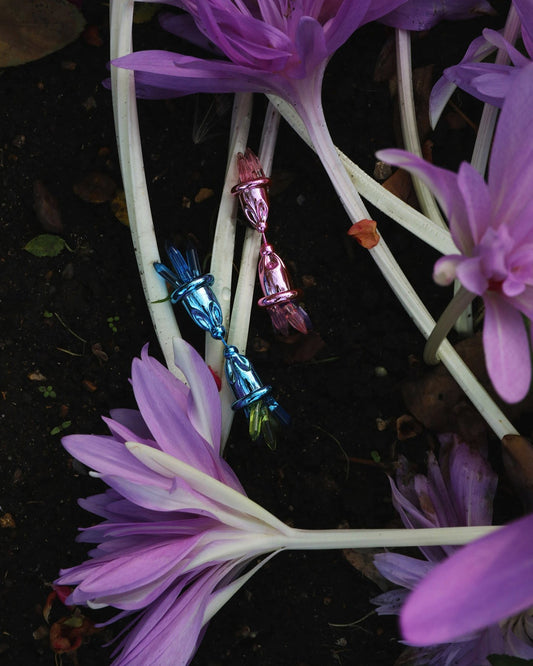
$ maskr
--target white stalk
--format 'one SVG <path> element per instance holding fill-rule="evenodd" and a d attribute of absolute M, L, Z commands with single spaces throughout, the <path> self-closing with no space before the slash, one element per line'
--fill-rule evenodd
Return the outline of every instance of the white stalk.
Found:
<path fill-rule="evenodd" d="M 440 357 L 444 364 L 486 421 L 500 439 L 507 434 L 517 434 L 516 430 L 481 385 L 448 341 L 444 340 L 439 348 Z M 327 129 L 316 108 L 310 113 L 317 114 L 318 118 L 308 117 L 308 130 L 313 132 L 312 140 L 315 144 L 314 148 L 321 159 L 353 224 L 363 217 L 369 217 L 367 212 L 345 171 L 330 137 L 325 135 Z M 391 253 L 382 237 L 377 245 L 369 251 L 390 286 L 424 337 L 428 338 L 436 324 Z"/>
<path fill-rule="evenodd" d="M 238 171 L 235 157 L 238 152 L 245 152 L 251 119 L 253 94 L 249 93 L 236 93 L 233 111 L 225 179 L 217 219 L 211 259 L 210 272 L 214 277 L 215 281 L 212 288 L 218 299 L 223 313 L 223 325 L 228 331 L 230 318 L 233 261 L 235 246 L 237 201 L 231 193 L 231 189 L 238 181 Z M 214 340 L 207 332 L 206 337 L 206 363 L 225 381 L 223 370 L 223 347 L 219 340 Z"/>
<path fill-rule="evenodd" d="M 437 226 L 428 218 L 404 202 L 387 190 L 348 158 L 343 152 L 336 148 L 337 153 L 352 183 L 361 195 L 385 214 L 426 243 L 443 254 L 457 254 L 458 250 L 453 241 L 449 232 Z M 305 142 L 314 149 L 306 129 L 301 119 L 293 108 L 285 101 L 275 95 L 268 95 L 269 100 L 273 103 L 284 118 Z"/>
<path fill-rule="evenodd" d="M 133 72 L 111 66 L 112 96 L 119 157 L 132 239 L 145 298 L 155 331 L 169 370 L 183 381 L 183 376 L 174 363 L 172 339 L 181 336 L 168 295 L 166 285 L 153 268 L 153 263 L 160 260 L 152 219 L 145 176 L 138 120 Z M 132 47 L 133 0 L 110 0 L 110 54 L 111 60 L 131 53 Z"/>
<path fill-rule="evenodd" d="M 451 302 L 447 306 L 427 340 L 424 350 L 424 362 L 429 365 L 434 365 L 438 363 L 440 359 L 439 350 L 441 343 L 445 339 L 459 317 L 471 303 L 476 296 L 461 285 Z"/>
<path fill-rule="evenodd" d="M 237 205 L 236 197 L 231 193 L 231 189 L 238 181 L 238 169 L 235 157 L 238 152 L 245 152 L 251 120 L 253 95 L 249 93 L 236 93 L 233 109 L 225 179 L 218 213 L 212 253 L 210 271 L 215 278 L 212 288 L 218 299 L 223 315 L 223 324 L 228 332 L 230 323 L 231 293 L 233 265 L 235 245 Z M 224 367 L 223 344 L 206 333 L 205 354 L 206 362 L 220 377 L 222 384 L 220 395 L 222 410 L 222 450 L 228 437 L 234 414 L 231 406 L 235 398 L 225 376 Z"/>
<path fill-rule="evenodd" d="M 323 530 L 305 530 L 293 529 L 284 548 L 295 550 L 316 550 L 358 548 L 395 548 L 416 546 L 463 545 L 497 530 L 499 526 L 476 526 L 469 527 L 424 528 L 418 529 L 345 529 Z"/>
<path fill-rule="evenodd" d="M 409 31 L 396 28 L 396 53 L 398 88 L 398 94 L 402 131 L 405 147 L 409 152 L 423 158 L 418 131 L 414 98 L 412 75 L 411 48 L 411 35 Z M 441 214 L 435 199 L 428 187 L 416 176 L 412 175 L 413 185 L 422 210 L 426 216 L 437 224 L 446 229 L 447 226 Z"/>
<path fill-rule="evenodd" d="M 245 233 L 238 279 L 231 315 L 228 337 L 228 343 L 237 347 L 241 353 L 246 354 L 252 303 L 256 278 L 259 250 L 261 242 L 261 236 L 255 229 L 248 227 Z M 259 158 L 266 176 L 270 175 L 280 119 L 279 112 L 269 103 L 265 118 L 259 151 Z M 221 447 L 223 451 L 229 435 L 234 413 L 229 402 L 225 400 L 222 405 L 222 422 Z M 229 184 L 230 188 L 238 182 L 238 178 Z M 230 154 L 236 164 L 236 153 Z"/>
<path fill-rule="evenodd" d="M 418 131 L 414 98 L 412 75 L 411 48 L 411 32 L 397 28 L 396 33 L 396 52 L 398 87 L 398 93 L 402 132 L 405 148 L 411 153 L 423 158 Z M 413 184 L 419 203 L 424 214 L 440 226 L 447 230 L 447 226 L 442 216 L 434 196 L 428 187 L 418 176 L 411 174 Z M 469 303 L 463 311 L 457 313 L 456 321 L 452 322 L 459 334 L 466 336 L 473 335 L 473 323 L 472 310 Z M 454 287 L 456 293 L 460 288 L 460 284 L 456 280 Z"/>

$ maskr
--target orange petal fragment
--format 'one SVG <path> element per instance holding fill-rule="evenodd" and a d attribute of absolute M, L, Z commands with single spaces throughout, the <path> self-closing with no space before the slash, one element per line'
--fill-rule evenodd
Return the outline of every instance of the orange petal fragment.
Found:
<path fill-rule="evenodd" d="M 352 225 L 347 234 L 354 238 L 360 245 L 366 249 L 370 249 L 374 247 L 378 244 L 380 237 L 376 229 L 377 225 L 375 221 L 366 219 L 364 219 Z"/>

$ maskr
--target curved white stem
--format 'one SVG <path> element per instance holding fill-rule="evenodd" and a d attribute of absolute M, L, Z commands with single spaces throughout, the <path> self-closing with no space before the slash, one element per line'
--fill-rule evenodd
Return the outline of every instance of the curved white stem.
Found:
<path fill-rule="evenodd" d="M 448 341 L 444 340 L 439 348 L 439 355 L 444 364 L 486 421 L 500 439 L 507 434 L 517 434 L 516 430 L 481 385 Z M 369 251 L 390 286 L 424 337 L 428 338 L 436 324 L 391 253 L 382 237 L 377 245 Z M 307 118 L 309 134 L 314 134 L 311 138 L 320 157 L 323 162 L 352 223 L 368 215 L 359 197 L 353 191 L 352 183 L 347 178 L 341 162 L 335 163 L 338 153 L 329 136 L 323 136 L 321 130 L 328 131 L 319 116 Z M 310 113 L 320 114 L 320 109 L 312 109 Z M 434 223 L 430 223 L 433 227 L 437 228 Z"/>
<path fill-rule="evenodd" d="M 169 370 L 183 381 L 185 379 L 174 363 L 172 338 L 181 336 L 168 295 L 165 283 L 157 274 L 153 267 L 153 263 L 160 260 L 152 219 L 144 170 L 135 92 L 134 73 L 130 71 L 111 66 L 112 95 L 119 156 L 129 220 L 130 230 L 146 301 L 157 336 Z M 110 51 L 111 60 L 130 53 L 132 49 L 133 0 L 111 0 L 110 9 L 111 42 Z"/>
<path fill-rule="evenodd" d="M 238 182 L 238 169 L 235 157 L 238 152 L 245 152 L 251 120 L 253 95 L 249 93 L 236 93 L 234 103 L 225 179 L 217 219 L 211 259 L 210 272 L 214 276 L 215 280 L 212 288 L 218 299 L 223 313 L 223 324 L 228 331 L 230 318 L 232 277 L 235 243 L 237 201 L 230 189 Z M 206 337 L 206 363 L 225 381 L 223 370 L 223 347 L 219 340 L 214 340 L 207 332 Z"/>
<path fill-rule="evenodd" d="M 245 355 L 246 352 L 252 303 L 255 284 L 259 250 L 261 242 L 261 236 L 255 229 L 247 228 L 243 245 L 239 274 L 231 315 L 228 337 L 229 344 L 234 345 Z M 269 104 L 265 118 L 259 151 L 259 159 L 266 175 L 270 175 L 279 123 L 279 114 L 275 108 Z M 234 413 L 229 402 L 223 401 L 221 445 L 223 451 L 229 434 Z M 236 162 L 235 152 L 232 159 Z M 234 186 L 238 179 L 233 182 Z"/>
<path fill-rule="evenodd" d="M 411 49 L 411 36 L 409 31 L 396 28 L 396 53 L 398 88 L 398 94 L 402 131 L 405 147 L 410 152 L 423 158 L 419 137 L 416 116 L 412 76 Z M 446 225 L 433 195 L 427 186 L 416 176 L 412 175 L 413 185 L 422 210 L 427 217 L 447 230 Z"/>
<path fill-rule="evenodd" d="M 447 306 L 427 340 L 424 350 L 424 362 L 429 365 L 434 365 L 438 363 L 440 359 L 438 351 L 442 342 L 447 336 L 459 316 L 468 308 L 476 295 L 467 290 L 461 285 L 453 299 Z"/>
<path fill-rule="evenodd" d="M 453 241 L 449 232 L 437 226 L 428 218 L 392 194 L 354 163 L 336 147 L 337 153 L 352 183 L 361 195 L 385 214 L 442 254 L 457 254 L 458 250 Z M 274 104 L 284 118 L 305 142 L 314 149 L 308 133 L 301 119 L 293 108 L 287 102 L 276 96 L 268 95 L 269 100 Z"/>

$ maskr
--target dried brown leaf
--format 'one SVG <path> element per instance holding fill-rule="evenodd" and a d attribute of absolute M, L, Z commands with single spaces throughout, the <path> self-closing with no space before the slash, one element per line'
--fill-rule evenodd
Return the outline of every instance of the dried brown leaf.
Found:
<path fill-rule="evenodd" d="M 347 549 L 343 550 L 343 554 L 348 563 L 355 568 L 367 578 L 372 581 L 383 591 L 385 591 L 390 588 L 389 582 L 383 577 L 374 564 L 373 559 L 375 554 L 384 552 L 384 549 L 377 549 L 369 548 L 367 549 Z"/>
<path fill-rule="evenodd" d="M 41 58 L 62 48 L 76 39 L 83 30 L 85 22 L 81 13 L 69 0 L 41 0 L 37 2 L 33 0 L 0 0 L 0 67 L 8 67 L 20 65 Z"/>
<path fill-rule="evenodd" d="M 533 511 L 533 447 L 532 443 L 522 436 L 516 435 L 507 435 L 502 440 L 502 451 L 505 468 L 509 479 L 519 495 L 527 513 Z"/>

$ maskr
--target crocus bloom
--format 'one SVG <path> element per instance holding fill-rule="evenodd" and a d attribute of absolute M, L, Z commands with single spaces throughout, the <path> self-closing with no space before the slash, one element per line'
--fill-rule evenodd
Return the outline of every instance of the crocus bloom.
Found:
<path fill-rule="evenodd" d="M 406 30 L 418 31 L 430 29 L 442 20 L 459 20 L 472 18 L 481 14 L 493 13 L 491 5 L 485 0 L 407 0 L 407 2 L 397 9 L 381 18 L 380 21 L 390 26 Z"/>
<path fill-rule="evenodd" d="M 441 437 L 441 450 L 438 464 L 433 452 L 428 455 L 428 475 L 409 476 L 407 461 L 401 457 L 396 484 L 391 480 L 393 502 L 407 528 L 489 524 L 492 520 L 492 502 L 497 482 L 497 477 L 481 454 L 453 436 Z M 533 644 L 521 627 L 528 617 L 519 617 L 502 624 L 482 623 L 475 632 L 461 631 L 459 641 L 452 644 L 453 637 L 442 645 L 435 645 L 443 640 L 410 641 L 410 634 L 405 636 L 408 644 L 428 647 L 408 650 L 409 663 L 427 666 L 453 665 L 458 666 L 488 666 L 487 655 L 504 653 L 524 657 L 533 657 Z M 403 587 L 384 593 L 372 601 L 378 605 L 377 614 L 399 614 L 410 590 L 426 578 L 439 563 L 457 550 L 455 546 L 420 548 L 426 559 L 418 559 L 394 553 L 376 555 L 374 561 L 382 576 Z M 431 597 L 432 608 L 440 608 L 441 600 L 439 593 L 451 581 L 450 577 Z M 469 592 L 475 597 L 487 582 L 484 575 L 476 577 L 477 587 Z M 465 568 L 462 572 L 462 581 L 472 572 Z M 424 618 L 423 624 L 426 629 L 431 623 Z M 439 629 L 435 628 L 431 635 L 439 634 Z M 416 630 L 418 637 L 423 635 L 422 631 Z M 426 609 L 429 605 L 429 596 L 426 600 Z"/>
<path fill-rule="evenodd" d="M 433 88 L 430 99 L 430 107 L 432 118 L 437 115 L 437 110 L 441 109 L 453 90 L 450 86 L 450 82 L 480 100 L 501 108 L 511 86 L 520 69 L 530 64 L 533 59 L 533 4 L 531 0 L 514 0 L 513 4 L 521 20 L 523 41 L 528 55 L 521 53 L 498 32 L 490 29 L 485 29 L 482 36 L 472 42 L 460 63 L 445 70 L 443 76 Z M 488 62 L 479 62 L 499 47 L 508 54 L 511 64 L 499 64 Z"/>
<path fill-rule="evenodd" d="M 358 27 L 378 18 L 402 4 L 405 0 L 304 0 L 295 3 L 279 0 L 241 2 L 226 0 L 165 0 L 167 4 L 185 9 L 194 19 L 196 30 L 188 23 L 188 35 L 182 29 L 184 24 L 180 20 L 174 31 L 198 43 L 198 33 L 217 47 L 229 60 L 205 60 L 165 51 L 147 51 L 134 53 L 115 60 L 114 65 L 136 71 L 136 82 L 141 95 L 149 98 L 168 97 L 200 92 L 231 92 L 244 91 L 267 92 L 276 94 L 291 102 L 299 111 L 319 93 L 324 69 L 330 57 Z M 162 24 L 172 29 L 177 22 L 168 20 Z"/>
<path fill-rule="evenodd" d="M 144 351 L 132 364 L 132 385 L 140 411 L 116 409 L 106 421 L 112 436 L 76 435 L 65 437 L 63 443 L 67 451 L 94 470 L 110 487 L 106 492 L 80 501 L 84 508 L 103 518 L 104 522 L 82 531 L 80 540 L 100 544 L 91 551 L 87 562 L 61 572 L 60 585 L 78 585 L 68 599 L 68 604 L 110 605 L 123 611 L 119 617 L 136 612 L 133 629 L 115 651 L 117 665 L 157 666 L 187 664 L 194 653 L 206 622 L 252 573 L 239 577 L 244 567 L 258 555 L 278 551 L 291 529 L 247 498 L 236 476 L 219 455 L 221 412 L 219 396 L 213 377 L 199 355 L 183 340 L 174 340 L 176 362 L 186 376 L 190 389 Z"/>
<path fill-rule="evenodd" d="M 473 542 L 433 569 L 408 598 L 401 612 L 401 625 L 403 636 L 409 643 L 419 646 L 454 640 L 469 632 L 476 632 L 487 626 L 500 622 L 508 617 L 524 611 L 521 622 L 516 624 L 514 630 L 519 632 L 524 640 L 533 635 L 533 514 L 510 524 L 493 534 Z"/>
<path fill-rule="evenodd" d="M 485 307 L 483 341 L 488 374 L 494 386 L 503 399 L 509 402 L 519 401 L 527 394 L 531 378 L 530 352 L 527 328 L 522 317 L 533 318 L 533 229 L 531 222 L 533 211 L 533 144 L 531 130 L 533 126 L 533 64 L 519 72 L 505 102 L 496 131 L 490 160 L 488 184 L 469 163 L 462 163 L 456 175 L 403 151 L 387 150 L 378 152 L 379 159 L 407 169 L 426 182 L 441 204 L 448 219 L 453 239 L 461 254 L 444 256 L 435 265 L 434 278 L 439 284 L 447 285 L 457 278 L 467 290 L 482 297 Z"/>

